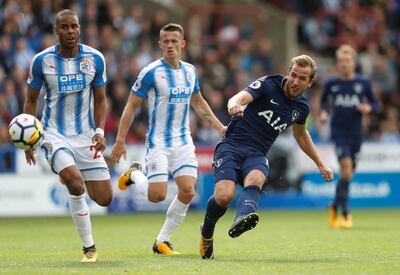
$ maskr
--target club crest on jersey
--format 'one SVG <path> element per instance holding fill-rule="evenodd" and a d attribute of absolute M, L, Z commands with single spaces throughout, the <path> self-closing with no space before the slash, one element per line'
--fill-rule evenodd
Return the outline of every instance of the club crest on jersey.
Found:
<path fill-rule="evenodd" d="M 94 71 L 93 66 L 90 60 L 88 59 L 84 59 L 80 62 L 79 66 L 80 64 L 80 69 L 83 73 L 88 74 Z"/>
<path fill-rule="evenodd" d="M 150 170 L 154 172 L 155 171 L 157 171 L 158 167 L 158 166 L 156 161 L 152 161 L 149 166 Z"/>
<path fill-rule="evenodd" d="M 300 114 L 297 110 L 293 110 L 292 115 L 292 121 L 294 121 L 298 118 Z"/>
<path fill-rule="evenodd" d="M 193 77 L 191 73 L 190 75 L 189 71 L 187 74 L 186 72 L 186 78 L 188 82 L 192 82 L 193 81 Z"/>
<path fill-rule="evenodd" d="M 221 158 L 215 161 L 214 162 L 214 166 L 217 168 L 219 168 L 221 165 L 223 161 L 223 158 Z"/>
<path fill-rule="evenodd" d="M 259 89 L 261 86 L 261 82 L 257 80 L 258 81 L 253 82 L 249 87 L 253 89 Z"/>
<path fill-rule="evenodd" d="M 363 88 L 362 84 L 360 83 L 356 83 L 353 85 L 354 91 L 358 94 L 360 94 L 362 92 Z"/>

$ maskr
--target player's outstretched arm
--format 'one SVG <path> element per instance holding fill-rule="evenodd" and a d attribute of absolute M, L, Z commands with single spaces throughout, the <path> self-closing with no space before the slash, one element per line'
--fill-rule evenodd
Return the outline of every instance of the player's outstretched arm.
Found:
<path fill-rule="evenodd" d="M 142 104 L 143 99 L 139 97 L 132 92 L 129 97 L 120 120 L 118 132 L 116 139 L 116 141 L 111 154 L 111 158 L 113 162 L 118 162 L 123 155 L 126 160 L 126 151 L 125 140 L 129 130 L 133 121 L 135 112 L 138 106 Z"/>
<path fill-rule="evenodd" d="M 226 128 L 219 120 L 212 111 L 208 104 L 203 97 L 200 92 L 198 93 L 194 93 L 191 98 L 191 105 L 194 110 L 196 113 L 201 119 L 209 121 L 210 124 L 219 132 L 220 136 L 223 136 L 226 130 Z"/>
<path fill-rule="evenodd" d="M 307 130 L 306 129 L 304 124 L 293 124 L 292 129 L 294 138 L 304 153 L 306 153 L 315 163 L 320 171 L 323 178 L 328 182 L 333 179 L 333 173 L 332 169 L 327 166 L 321 159 L 319 154 Z"/>
<path fill-rule="evenodd" d="M 96 132 L 92 139 L 92 140 L 95 145 L 95 151 L 103 151 L 106 147 L 106 140 L 104 137 L 104 132 L 105 124 L 107 109 L 106 90 L 106 86 L 94 87 L 94 119 L 96 127 Z"/>
<path fill-rule="evenodd" d="M 40 90 L 29 88 L 27 88 L 27 91 L 25 100 L 23 108 L 23 113 L 31 114 L 32 115 L 36 117 L 37 113 L 37 105 L 38 97 L 40 93 Z M 36 160 L 34 155 L 35 151 L 35 149 L 28 149 L 30 150 L 25 150 L 25 154 L 26 160 L 28 165 L 34 165 L 36 164 Z"/>
<path fill-rule="evenodd" d="M 252 102 L 253 98 L 249 92 L 245 91 L 241 91 L 238 93 L 230 99 L 229 100 L 227 106 L 229 115 L 242 117 L 244 113 L 244 105 L 246 105 Z"/>

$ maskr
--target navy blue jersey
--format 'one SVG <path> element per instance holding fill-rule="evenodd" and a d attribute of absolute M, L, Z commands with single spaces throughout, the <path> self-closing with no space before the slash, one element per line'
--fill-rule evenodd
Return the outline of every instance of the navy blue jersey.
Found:
<path fill-rule="evenodd" d="M 223 140 L 240 146 L 240 144 L 251 146 L 266 153 L 276 139 L 279 134 L 294 123 L 304 124 L 311 108 L 303 95 L 291 100 L 286 96 L 283 89 L 284 85 L 287 80 L 285 76 L 281 75 L 274 75 L 272 76 L 265 76 L 259 79 L 246 88 L 245 91 L 249 92 L 253 97 L 253 101 L 246 106 L 243 117 L 233 117 L 228 127 Z"/>
<path fill-rule="evenodd" d="M 375 112 L 377 109 L 377 102 L 373 92 L 370 81 L 361 75 L 356 75 L 355 80 L 344 80 L 338 77 L 333 78 L 327 81 L 324 85 L 321 101 L 321 110 L 327 111 L 330 105 L 332 105 L 331 120 L 332 133 L 339 135 L 343 135 L 362 136 L 362 114 L 355 107 L 361 103 L 369 103 Z"/>

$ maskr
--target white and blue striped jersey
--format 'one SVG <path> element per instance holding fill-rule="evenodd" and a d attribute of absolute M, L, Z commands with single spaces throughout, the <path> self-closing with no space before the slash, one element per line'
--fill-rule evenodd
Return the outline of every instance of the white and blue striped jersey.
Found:
<path fill-rule="evenodd" d="M 146 144 L 148 148 L 165 148 L 176 147 L 187 144 L 193 144 L 189 126 L 189 116 L 190 100 L 192 93 L 196 93 L 200 92 L 199 82 L 197 72 L 194 66 L 181 60 L 179 69 L 175 69 L 168 64 L 162 58 L 151 63 L 142 70 L 132 88 L 132 92 L 142 98 L 146 98 L 149 116 L 149 126 L 146 138 Z"/>
<path fill-rule="evenodd" d="M 100 87 L 106 85 L 106 69 L 104 56 L 98 51 L 86 45 L 78 44 L 79 52 L 76 56 L 69 58 L 59 54 L 59 45 L 55 45 L 44 50 L 36 55 L 31 62 L 29 77 L 27 83 L 29 88 L 40 90 L 43 85 L 45 92 L 45 101 L 42 119 L 43 126 L 45 130 L 55 130 L 65 136 L 78 135 L 90 129 L 95 129 L 93 110 L 93 91 L 92 87 Z"/>

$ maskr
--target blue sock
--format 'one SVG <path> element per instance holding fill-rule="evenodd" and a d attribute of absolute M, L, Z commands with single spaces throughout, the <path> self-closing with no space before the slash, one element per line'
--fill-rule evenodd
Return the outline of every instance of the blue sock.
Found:
<path fill-rule="evenodd" d="M 240 217 L 256 211 L 258 207 L 259 202 L 261 193 L 261 189 L 258 186 L 252 185 L 244 188 L 242 193 L 238 201 L 237 206 L 237 213 L 235 219 L 235 221 Z"/>
<path fill-rule="evenodd" d="M 344 180 L 343 179 L 342 196 L 342 212 L 343 216 L 347 216 L 349 213 L 348 205 L 349 193 L 349 189 L 350 181 Z"/>
<path fill-rule="evenodd" d="M 220 217 L 222 217 L 225 213 L 227 209 L 227 208 L 219 206 L 216 201 L 214 195 L 209 198 L 206 209 L 206 213 L 203 224 L 202 229 L 202 236 L 207 239 L 213 238 L 212 237 L 214 233 L 215 227 L 215 226 Z"/>
<path fill-rule="evenodd" d="M 350 182 L 348 180 L 340 179 L 336 187 L 336 192 L 334 201 L 333 206 L 337 212 L 338 207 L 342 208 L 343 215 L 347 215 L 349 211 L 348 210 L 348 204 L 349 188 L 349 184 Z"/>

